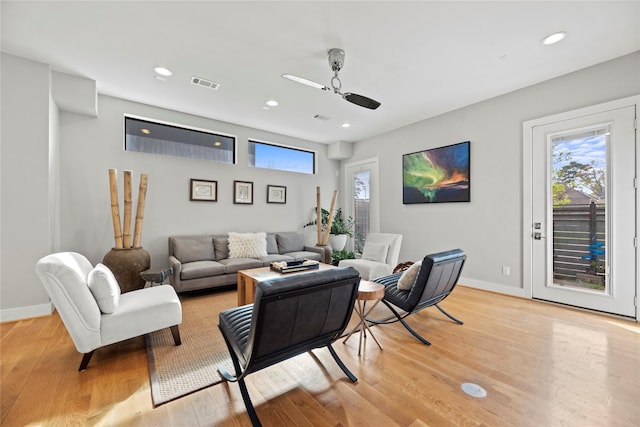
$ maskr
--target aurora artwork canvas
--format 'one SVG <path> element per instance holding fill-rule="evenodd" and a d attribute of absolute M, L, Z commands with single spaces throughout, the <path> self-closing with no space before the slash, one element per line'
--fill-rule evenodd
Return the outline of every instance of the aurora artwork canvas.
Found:
<path fill-rule="evenodd" d="M 403 155 L 403 204 L 458 202 L 470 202 L 470 141 L 416 152 Z"/>

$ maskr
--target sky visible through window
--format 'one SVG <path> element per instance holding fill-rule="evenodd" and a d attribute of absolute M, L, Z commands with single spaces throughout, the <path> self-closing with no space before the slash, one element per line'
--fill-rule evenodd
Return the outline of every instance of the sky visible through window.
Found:
<path fill-rule="evenodd" d="M 570 136 L 559 141 L 553 143 L 553 164 L 554 176 L 565 171 L 565 176 L 570 176 L 566 173 L 572 170 L 576 173 L 580 173 L 584 177 L 589 177 L 589 179 L 576 179 L 574 183 L 575 189 L 580 191 L 587 195 L 599 197 L 604 196 L 604 188 L 600 191 L 594 191 L 594 184 L 600 183 L 603 188 L 606 177 L 607 155 L 607 134 L 598 132 L 600 134 L 581 137 L 577 135 L 574 137 Z"/>
<path fill-rule="evenodd" d="M 312 152 L 266 144 L 256 142 L 252 142 L 255 148 L 255 162 L 254 166 L 264 168 L 283 170 L 310 174 L 314 174 L 314 153 Z"/>
<path fill-rule="evenodd" d="M 603 169 L 606 167 L 606 135 L 598 135 L 590 137 L 574 139 L 560 142 L 554 144 L 554 153 L 566 152 L 570 153 L 571 160 L 558 162 L 555 166 L 560 167 L 567 165 L 570 161 L 574 161 L 578 163 L 590 165 L 594 160 L 594 168 Z"/>

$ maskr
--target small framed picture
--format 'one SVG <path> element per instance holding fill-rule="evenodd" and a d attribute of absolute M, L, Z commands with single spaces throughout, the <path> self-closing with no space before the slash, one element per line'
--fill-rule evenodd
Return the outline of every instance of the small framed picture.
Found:
<path fill-rule="evenodd" d="M 267 185 L 267 203 L 271 203 L 286 204 L 286 186 Z"/>
<path fill-rule="evenodd" d="M 190 181 L 190 201 L 206 201 L 217 202 L 217 181 L 206 180 L 192 179 Z"/>
<path fill-rule="evenodd" d="M 234 204 L 253 204 L 253 182 L 239 181 L 234 181 Z"/>

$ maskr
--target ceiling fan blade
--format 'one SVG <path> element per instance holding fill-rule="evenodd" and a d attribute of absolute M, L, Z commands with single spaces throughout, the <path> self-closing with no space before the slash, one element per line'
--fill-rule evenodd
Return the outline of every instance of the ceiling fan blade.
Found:
<path fill-rule="evenodd" d="M 342 95 L 344 99 L 352 103 L 362 107 L 374 110 L 378 108 L 381 104 L 381 103 L 370 98 L 360 95 L 352 93 L 346 93 Z"/>
<path fill-rule="evenodd" d="M 290 74 L 286 73 L 282 75 L 283 78 L 315 88 L 327 91 L 328 91 L 332 90 L 326 86 L 316 82 L 309 80 L 305 78 Z"/>

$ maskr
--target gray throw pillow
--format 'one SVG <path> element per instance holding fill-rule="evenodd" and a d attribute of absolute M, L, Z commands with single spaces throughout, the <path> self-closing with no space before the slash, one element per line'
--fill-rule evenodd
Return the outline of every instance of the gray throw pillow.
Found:
<path fill-rule="evenodd" d="M 207 260 L 214 260 L 214 249 L 212 240 L 210 236 L 203 236 L 199 237 L 174 238 L 174 256 L 183 263 Z"/>
<path fill-rule="evenodd" d="M 304 249 L 304 237 L 301 233 L 293 232 L 288 232 L 284 233 L 278 233 L 276 236 L 278 246 L 278 250 L 280 254 L 292 252 L 301 251 Z"/>
<path fill-rule="evenodd" d="M 214 237 L 213 241 L 215 249 L 215 260 L 218 261 L 229 258 L 228 237 L 224 236 L 225 237 Z"/>
<path fill-rule="evenodd" d="M 267 253 L 270 254 L 278 254 L 278 246 L 276 238 L 276 235 L 272 233 L 268 233 L 266 236 L 267 248 Z"/>

